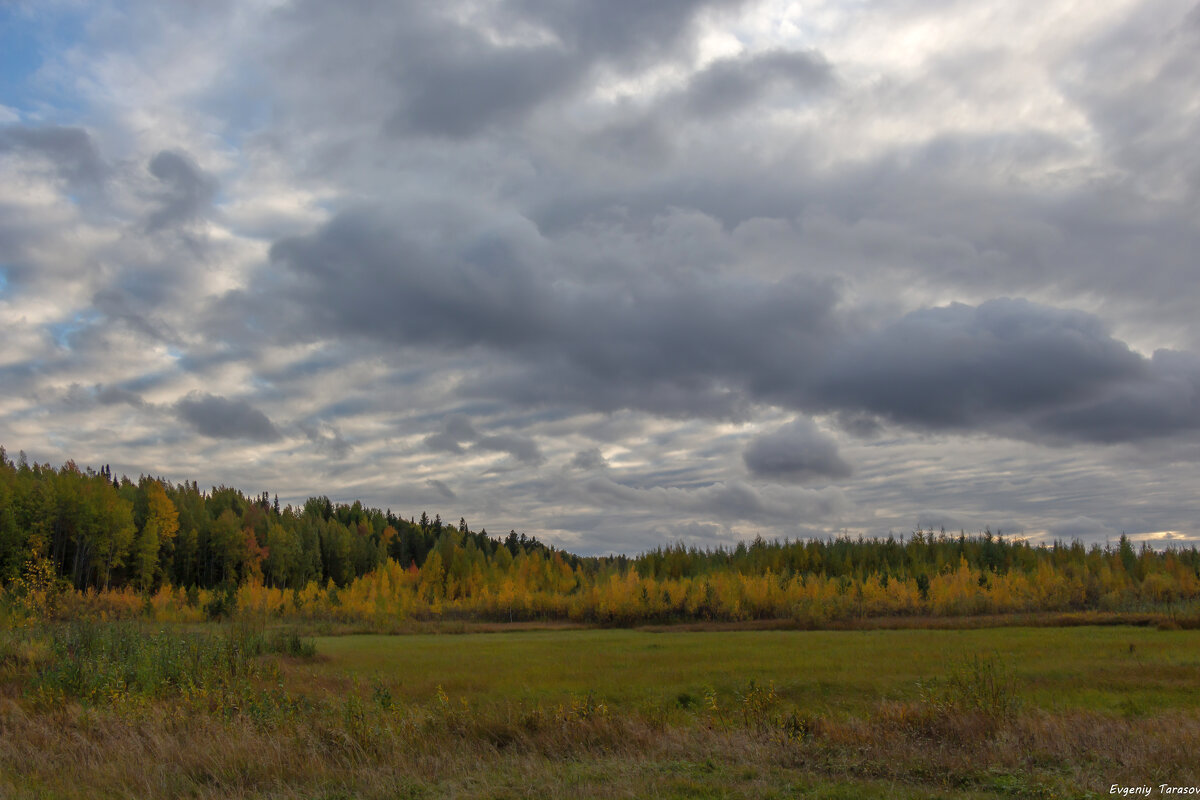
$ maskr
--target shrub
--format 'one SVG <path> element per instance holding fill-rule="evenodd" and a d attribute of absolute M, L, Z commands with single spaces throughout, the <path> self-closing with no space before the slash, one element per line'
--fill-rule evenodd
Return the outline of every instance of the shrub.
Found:
<path fill-rule="evenodd" d="M 976 656 L 955 666 L 945 677 L 920 685 L 921 701 L 927 708 L 941 715 L 960 714 L 978 715 L 996 721 L 1013 717 L 1019 706 L 1019 697 L 1015 677 L 1011 669 L 996 656 L 983 657 Z"/>

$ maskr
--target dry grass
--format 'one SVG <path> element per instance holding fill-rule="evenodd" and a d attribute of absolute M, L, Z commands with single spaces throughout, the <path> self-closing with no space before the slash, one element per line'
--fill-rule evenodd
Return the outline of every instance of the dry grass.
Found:
<path fill-rule="evenodd" d="M 243 713 L 186 714 L 164 703 L 130 712 L 69 704 L 50 712 L 31 712 L 26 703 L 5 698 L 0 705 L 0 796 L 18 797 L 488 797 L 768 796 L 789 786 L 847 784 L 870 796 L 872 787 L 888 786 L 922 795 L 1079 797 L 1102 793 L 1111 783 L 1200 785 L 1200 721 L 1195 714 L 1168 714 L 1149 719 L 1125 719 L 1093 713 L 1052 714 L 1033 709 L 999 721 L 975 712 L 950 713 L 919 704 L 883 703 L 869 716 L 835 720 L 815 717 L 788 731 L 782 724 L 754 725 L 732 715 L 723 722 L 701 712 L 690 720 L 669 723 L 637 714 L 505 704 L 475 709 L 436 699 L 422 707 L 386 707 L 372 699 L 352 697 L 340 702 L 333 699 L 287 719 L 265 720 Z"/>
<path fill-rule="evenodd" d="M 254 657 L 279 669 L 239 670 L 216 698 L 147 689 L 144 693 L 63 695 L 51 705 L 30 690 L 56 651 L 15 639 L 0 667 L 0 797 L 127 798 L 344 798 L 447 797 L 480 798 L 785 797 L 864 798 L 1085 797 L 1106 794 L 1112 784 L 1200 785 L 1200 710 L 1174 710 L 1147 716 L 1072 709 L 1054 711 L 1023 705 L 1008 665 L 993 659 L 964 661 L 924 687 L 913 700 L 879 700 L 848 713 L 814 712 L 779 694 L 773 683 L 746 681 L 736 690 L 678 701 L 670 693 L 657 702 L 631 706 L 586 691 L 551 700 L 444 693 L 399 698 L 388 684 L 332 675 L 321 685 L 296 680 L 295 657 L 274 653 Z"/>

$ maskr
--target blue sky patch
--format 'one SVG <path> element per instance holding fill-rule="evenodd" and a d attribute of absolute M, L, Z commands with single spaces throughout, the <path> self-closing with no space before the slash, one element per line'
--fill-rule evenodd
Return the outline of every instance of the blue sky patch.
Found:
<path fill-rule="evenodd" d="M 53 83 L 38 73 L 45 63 L 75 46 L 85 37 L 85 26 L 83 16 L 39 9 L 37 14 L 22 8 L 0 3 L 0 103 L 25 113 L 34 112 L 44 116 L 49 111 L 76 113 L 84 107 L 83 98 L 76 95 L 71 87 Z"/>

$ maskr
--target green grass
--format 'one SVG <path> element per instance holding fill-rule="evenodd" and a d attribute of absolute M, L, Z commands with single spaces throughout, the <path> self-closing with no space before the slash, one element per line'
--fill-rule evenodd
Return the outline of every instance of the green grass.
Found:
<path fill-rule="evenodd" d="M 1200 631 L 1160 631 L 1141 627 L 1102 627 L 945 630 L 669 632 L 654 633 L 626 630 L 581 630 L 445 635 L 323 637 L 316 641 L 323 660 L 295 668 L 318 683 L 348 679 L 385 683 L 398 699 L 420 702 L 434 695 L 440 685 L 448 695 L 474 702 L 490 700 L 554 701 L 591 691 L 618 707 L 634 707 L 702 699 L 707 688 L 728 695 L 750 681 L 771 682 L 784 700 L 816 713 L 855 714 L 870 711 L 882 699 L 913 701 L 919 699 L 919 683 L 945 674 L 948 668 L 981 655 L 998 659 L 1011 670 L 1025 702 L 1043 709 L 1149 714 L 1166 709 L 1200 709 Z"/>
<path fill-rule="evenodd" d="M 648 632 L 632 630 L 528 630 L 478 634 L 321 637 L 314 642 L 276 630 L 211 624 L 186 628 L 81 622 L 0 636 L 0 797 L 485 798 L 942 798 L 1087 797 L 1104 795 L 1111 783 L 1200 783 L 1200 631 L 1162 631 L 1137 627 L 1005 628 L 950 630 Z"/>

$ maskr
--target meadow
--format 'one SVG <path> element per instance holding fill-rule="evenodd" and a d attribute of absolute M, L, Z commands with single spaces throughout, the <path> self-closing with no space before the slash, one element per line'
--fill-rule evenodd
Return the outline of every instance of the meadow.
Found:
<path fill-rule="evenodd" d="M 1107 797 L 1112 784 L 1200 786 L 1200 631 L 1128 626 L 847 631 L 570 629 L 504 626 L 487 633 L 309 636 L 294 628 L 237 623 L 191 625 L 77 622 L 6 631 L 0 638 L 0 795 L 7 797 L 491 797 L 702 797 Z"/>
<path fill-rule="evenodd" d="M 510 530 L 504 537 L 458 525 L 312 497 L 299 509 L 230 488 L 114 476 L 110 471 L 11 462 L 0 446 L 0 797 L 35 798 L 478 798 L 1093 797 L 1124 787 L 1200 787 L 1200 548 L 1136 546 L 1127 536 L 1103 546 L 916 530 L 899 538 L 753 541 L 702 549 L 678 543 L 631 555 L 579 556 Z"/>

